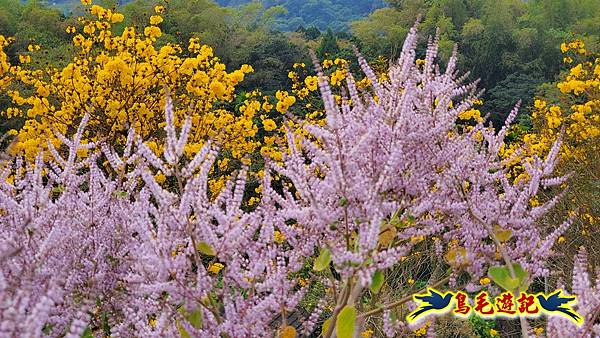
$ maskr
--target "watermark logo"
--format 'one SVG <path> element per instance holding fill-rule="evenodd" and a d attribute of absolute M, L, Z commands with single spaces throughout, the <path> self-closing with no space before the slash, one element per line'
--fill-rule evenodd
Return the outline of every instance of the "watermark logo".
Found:
<path fill-rule="evenodd" d="M 477 294 L 471 303 L 467 293 L 461 291 L 455 292 L 441 292 L 430 287 L 426 293 L 413 295 L 413 299 L 419 306 L 407 316 L 407 321 L 411 323 L 430 315 L 439 315 L 449 313 L 461 318 L 466 318 L 474 314 L 484 319 L 503 318 L 515 318 L 519 317 L 536 318 L 543 314 L 550 316 L 561 316 L 570 320 L 578 326 L 583 325 L 583 317 L 571 308 L 577 301 L 576 296 L 570 296 L 563 294 L 563 290 L 557 290 L 550 294 L 539 293 L 533 294 L 522 292 L 517 296 L 510 292 L 504 292 L 491 300 L 487 292 L 483 291 Z"/>

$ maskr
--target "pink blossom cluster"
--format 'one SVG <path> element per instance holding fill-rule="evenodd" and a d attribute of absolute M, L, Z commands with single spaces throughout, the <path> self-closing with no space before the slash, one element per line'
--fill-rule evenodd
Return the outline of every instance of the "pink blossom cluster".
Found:
<path fill-rule="evenodd" d="M 588 255 L 586 250 L 583 246 L 575 258 L 571 290 L 573 295 L 577 297 L 577 302 L 574 308 L 583 319 L 583 324 L 579 327 L 563 317 L 557 316 L 553 316 L 548 320 L 546 333 L 548 337 L 564 337 L 571 336 L 579 338 L 591 338 L 600 336 L 600 324 L 598 320 L 600 317 L 600 271 L 596 271 L 596 279 L 592 280 L 590 274 Z"/>
<path fill-rule="evenodd" d="M 109 328 L 111 336 L 264 336 L 280 328 L 273 318 L 284 319 L 297 308 L 310 287 L 300 284 L 296 274 L 321 251 L 331 252 L 331 268 L 340 278 L 329 278 L 325 272 L 311 271 L 311 278 L 324 280 L 336 294 L 330 304 L 333 311 L 331 329 L 341 308 L 353 305 L 367 292 L 375 274 L 402 264 L 402 257 L 409 256 L 417 243 L 435 238 L 438 253 L 453 252 L 451 278 L 465 271 L 476 281 L 492 266 L 518 261 L 534 278 L 548 274 L 545 264 L 555 240 L 569 224 L 551 230 L 538 226 L 538 220 L 553 207 L 555 200 L 533 207 L 528 203 L 540 190 L 561 184 L 567 179 L 551 177 L 557 159 L 558 141 L 547 158 L 524 163 L 529 179 L 515 183 L 506 178 L 506 161 L 499 156 L 509 124 L 516 115 L 516 108 L 500 133 L 478 122 L 469 132 L 456 122 L 460 113 L 471 108 L 477 97 L 476 84 L 463 84 L 455 69 L 456 56 L 452 55 L 444 72 L 436 65 L 437 41 L 430 41 L 423 66 L 416 62 L 417 33 L 413 27 L 406 40 L 400 59 L 389 68 L 389 80 L 380 81 L 359 54 L 359 63 L 372 85 L 369 90 L 359 91 L 351 73 L 346 80 L 347 94 L 338 103 L 319 68 L 319 84 L 327 118 L 326 125 L 305 125 L 310 137 L 304 138 L 288 131 L 288 149 L 281 163 L 266 162 L 260 204 L 250 211 L 244 207 L 247 178 L 247 168 L 241 168 L 216 198 L 207 193 L 207 180 L 219 150 L 209 142 L 191 160 L 182 155 L 191 125 L 189 118 L 180 129 L 175 127 L 171 103 L 166 104 L 165 152 L 161 159 L 131 131 L 124 149 L 114 149 L 108 144 L 81 144 L 86 118 L 71 140 L 56 132 L 64 146 L 62 150 L 50 147 L 54 159 L 27 165 L 16 159 L 2 171 L 0 194 L 0 336 L 80 336 L 87 327 Z M 314 314 L 306 318 L 305 328 L 311 332 L 326 304 L 319 304 Z M 391 322 L 386 308 L 386 331 L 390 336 L 405 325 Z M 497 231 L 508 231 L 513 235 L 498 246 Z M 160 184 L 154 177 L 160 171 L 172 184 Z M 272 182 L 277 177 L 291 183 L 282 189 Z M 76 154 L 85 147 L 92 155 L 82 160 Z"/>

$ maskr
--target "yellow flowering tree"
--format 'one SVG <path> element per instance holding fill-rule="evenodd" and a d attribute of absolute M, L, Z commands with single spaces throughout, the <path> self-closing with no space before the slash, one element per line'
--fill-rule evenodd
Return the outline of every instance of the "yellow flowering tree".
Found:
<path fill-rule="evenodd" d="M 600 158 L 599 154 L 600 146 L 600 54 L 587 51 L 581 39 L 561 44 L 561 50 L 564 54 L 564 62 L 571 67 L 556 86 L 561 92 L 555 105 L 542 98 L 536 98 L 532 112 L 533 129 L 520 135 L 520 141 L 505 149 L 503 155 L 507 158 L 517 159 L 524 157 L 530 160 L 547 152 L 556 138 L 562 133 L 563 144 L 560 150 L 561 164 L 557 170 L 573 175 L 569 182 L 569 190 L 557 212 L 574 217 L 578 220 L 570 229 L 568 235 L 559 239 L 557 243 L 563 243 L 572 249 L 565 262 L 570 262 L 569 256 L 573 256 L 581 245 L 585 245 L 590 252 L 600 253 L 600 247 L 592 235 L 596 231 L 600 217 Z M 514 179 L 527 178 L 526 171 L 522 168 L 515 168 L 512 174 Z M 539 203 L 537 199 L 530 201 L 534 206 Z M 545 199 L 544 191 L 538 198 Z"/>
<path fill-rule="evenodd" d="M 597 149 L 600 130 L 600 55 L 588 52 L 585 48 L 583 42 L 578 40 L 568 43 L 563 43 L 560 48 L 565 55 L 564 59 L 565 63 L 572 64 L 576 58 L 581 59 L 581 62 L 570 68 L 564 79 L 558 83 L 557 87 L 563 95 L 560 99 L 560 104 L 550 104 L 546 101 L 539 98 L 535 100 L 532 116 L 534 127 L 532 132 L 524 135 L 523 139 L 527 153 L 531 155 L 544 153 L 550 148 L 551 144 L 562 128 L 565 132 L 564 143 L 561 151 L 564 158 L 579 161 L 587 161 L 590 150 Z"/>
<path fill-rule="evenodd" d="M 4 76 L 9 72 L 10 68 L 10 64 L 8 58 L 8 57 L 3 51 L 4 48 L 9 45 L 9 40 L 5 38 L 6 37 L 0 35 L 0 90 L 4 89 L 8 83 L 8 79 Z"/>
<path fill-rule="evenodd" d="M 157 143 L 165 122 L 163 112 L 167 92 L 174 101 L 176 124 L 181 125 L 187 115 L 192 119 L 191 143 L 186 150 L 191 153 L 200 148 L 207 138 L 212 138 L 239 160 L 258 146 L 252 139 L 258 130 L 251 114 L 239 115 L 225 109 L 226 103 L 233 100 L 235 87 L 253 68 L 247 65 L 229 73 L 210 48 L 192 37 L 187 48 L 172 44 L 159 47 L 161 15 L 166 9 L 162 6 L 156 6 L 147 26 L 138 31 L 133 27 L 125 27 L 119 35 L 112 26 L 125 20 L 121 14 L 83 0 L 89 14 L 78 19 L 79 27 L 68 27 L 66 32 L 73 35 L 72 42 L 78 52 L 65 67 L 38 69 L 32 66 L 31 59 L 36 57 L 38 46 L 32 46 L 27 53 L 20 55 L 18 65 L 10 65 L 3 50 L 10 41 L 0 36 L 0 87 L 9 97 L 12 103 L 3 113 L 10 118 L 19 117 L 25 120 L 22 129 L 10 131 L 17 137 L 11 151 L 23 154 L 31 160 L 39 151 L 47 149 L 47 141 L 59 147 L 61 142 L 53 136 L 52 128 L 69 135 L 85 114 L 91 115 L 85 142 L 104 140 L 116 145 L 123 144 L 128 130 L 131 126 L 155 152 L 160 153 L 162 146 Z"/>

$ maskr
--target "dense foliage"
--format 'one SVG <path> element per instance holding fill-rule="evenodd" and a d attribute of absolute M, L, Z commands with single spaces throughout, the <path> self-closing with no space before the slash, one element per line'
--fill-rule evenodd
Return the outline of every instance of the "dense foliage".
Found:
<path fill-rule="evenodd" d="M 275 27 L 280 30 L 287 31 L 293 31 L 301 27 L 315 27 L 321 30 L 325 30 L 329 28 L 338 31 L 344 31 L 348 29 L 349 22 L 364 17 L 374 10 L 385 6 L 383 0 L 355 0 L 351 1 L 345 0 L 315 0 L 311 1 L 297 0 L 265 0 L 261 2 L 267 7 L 279 6 L 286 11 L 275 23 Z M 217 0 L 218 3 L 224 6 L 236 6 L 252 2 L 252 0 Z"/>
<path fill-rule="evenodd" d="M 447 60 L 455 43 L 459 44 L 459 66 L 471 70 L 471 80 L 481 79 L 481 86 L 487 90 L 483 97 L 485 111 L 493 113 L 491 119 L 498 128 L 517 99 L 522 99 L 525 107 L 532 106 L 534 96 L 547 88 L 544 84 L 554 82 L 562 69 L 560 43 L 579 38 L 595 50 L 600 34 L 600 2 L 593 0 L 579 0 L 574 3 L 569 0 L 534 1 L 508 0 L 425 0 L 387 1 L 388 7 L 378 1 L 230 1 L 217 3 L 211 0 L 171 0 L 162 28 L 164 42 L 177 42 L 184 46 L 191 37 L 199 38 L 202 43 L 210 45 L 225 64 L 238 68 L 245 63 L 253 65 L 255 72 L 239 87 L 247 92 L 257 88 L 267 91 L 275 91 L 289 85 L 285 74 L 295 62 L 308 62 L 306 48 L 317 49 L 321 42 L 330 44 L 330 35 L 324 33 L 331 28 L 339 47 L 332 56 L 350 57 L 352 44 L 358 45 L 371 61 L 380 56 L 395 60 L 407 32 L 420 14 L 423 18 L 419 28 L 425 38 L 440 29 L 440 44 L 442 59 Z M 73 16 L 83 12 L 77 1 L 58 1 L 61 11 L 42 6 L 44 1 L 1 0 L 0 5 L 0 34 L 16 37 L 17 44 L 11 47 L 13 53 L 25 50 L 31 38 L 46 48 L 47 53 L 40 62 L 60 63 L 68 46 L 69 35 L 64 34 L 64 27 L 73 24 Z M 107 0 L 105 7 L 120 6 L 120 11 L 126 15 L 127 25 L 144 27 L 155 3 L 151 0 L 119 1 Z M 518 118 L 523 125 L 528 125 L 528 117 L 524 114 Z M 342 32 L 349 24 L 351 35 Z M 425 46 L 425 39 L 421 38 L 421 46 Z M 277 30 L 291 31 L 282 33 Z"/>
<path fill-rule="evenodd" d="M 517 98 L 523 99 L 527 107 L 531 105 L 537 87 L 545 82 L 553 82 L 560 69 L 562 58 L 559 45 L 576 37 L 585 39 L 590 46 L 598 47 L 600 32 L 600 2 L 593 0 L 534 0 L 530 1 L 512 0 L 441 0 L 437 1 L 423 0 L 390 0 L 391 7 L 377 10 L 367 18 L 352 23 L 352 32 L 362 43 L 363 48 L 375 54 L 396 56 L 406 33 L 418 15 L 424 17 L 419 29 L 431 36 L 438 28 L 441 38 L 442 55 L 449 55 L 455 43 L 459 44 L 459 58 L 461 67 L 471 70 L 474 79 L 481 79 L 481 85 L 488 91 L 484 98 L 486 110 L 492 112 L 495 124 L 500 125 Z"/>

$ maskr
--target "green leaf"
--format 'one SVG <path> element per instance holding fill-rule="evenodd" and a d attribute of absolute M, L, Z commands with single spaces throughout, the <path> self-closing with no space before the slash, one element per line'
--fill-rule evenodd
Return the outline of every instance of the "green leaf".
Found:
<path fill-rule="evenodd" d="M 489 277 L 498 285 L 505 290 L 511 291 L 515 289 L 518 285 L 517 281 L 512 279 L 506 266 L 499 267 L 490 267 L 488 271 Z"/>
<path fill-rule="evenodd" d="M 505 230 L 499 226 L 497 224 L 494 228 L 494 233 L 497 239 L 501 242 L 505 242 L 509 240 L 512 236 L 512 230 L 509 229 Z"/>
<path fill-rule="evenodd" d="M 43 326 L 42 331 L 45 335 L 50 335 L 54 327 L 54 324 L 48 324 L 48 323 Z M 87 331 L 87 328 L 86 329 Z"/>
<path fill-rule="evenodd" d="M 92 330 L 88 327 L 87 326 L 81 337 L 82 338 L 94 338 L 93 333 L 92 335 Z"/>
<path fill-rule="evenodd" d="M 325 321 L 322 326 L 322 336 L 325 336 L 327 334 L 329 327 L 331 323 L 331 318 L 330 318 L 326 320 Z"/>
<path fill-rule="evenodd" d="M 200 309 L 198 309 L 194 311 L 185 315 L 186 320 L 195 328 L 197 329 L 201 329 L 202 327 L 202 313 Z"/>
<path fill-rule="evenodd" d="M 342 197 L 339 202 L 340 206 L 344 207 L 344 206 L 348 205 L 349 202 L 347 198 L 346 197 Z"/>
<path fill-rule="evenodd" d="M 528 274 L 518 263 L 514 263 L 513 267 L 515 274 L 515 278 L 512 278 L 509 271 L 508 266 L 502 266 L 490 267 L 488 271 L 488 275 L 494 282 L 505 290 L 512 292 L 517 290 L 522 291 L 526 290 L 528 287 Z"/>
<path fill-rule="evenodd" d="M 54 193 L 60 193 L 65 191 L 65 186 L 63 185 L 57 185 L 59 186 L 53 187 L 51 191 Z"/>
<path fill-rule="evenodd" d="M 334 231 L 338 229 L 337 228 L 339 223 L 340 222 L 336 221 L 329 225 L 330 230 Z"/>
<path fill-rule="evenodd" d="M 336 336 L 340 338 L 353 338 L 354 334 L 357 314 L 354 306 L 347 305 L 339 312 L 336 323 Z"/>
<path fill-rule="evenodd" d="M 196 248 L 199 252 L 205 255 L 210 256 L 215 256 L 216 254 L 216 252 L 214 248 L 209 244 L 203 241 L 197 243 Z"/>
<path fill-rule="evenodd" d="M 329 264 L 331 261 L 331 252 L 326 248 L 322 248 L 319 255 L 314 262 L 313 269 L 313 270 L 318 271 L 322 271 L 329 266 Z"/>
<path fill-rule="evenodd" d="M 190 334 L 185 329 L 178 319 L 176 319 L 176 325 L 180 334 L 181 337 L 184 338 L 191 338 Z"/>
<path fill-rule="evenodd" d="M 514 262 L 513 267 L 516 277 L 519 281 L 519 291 L 525 291 L 528 289 L 529 285 L 529 276 L 528 272 L 524 270 L 520 264 Z"/>
<path fill-rule="evenodd" d="M 128 195 L 129 194 L 125 191 L 121 191 L 117 190 L 118 191 L 114 191 L 113 193 L 116 197 L 123 198 L 127 197 Z"/>
<path fill-rule="evenodd" d="M 395 227 L 399 227 L 398 228 L 402 226 L 402 223 L 400 219 L 400 209 L 393 214 L 389 222 L 389 224 Z"/>
<path fill-rule="evenodd" d="M 509 240 L 512 236 L 512 231 L 510 230 L 502 230 L 497 232 L 496 231 L 496 236 L 500 242 L 505 242 Z"/>
<path fill-rule="evenodd" d="M 192 326 L 197 329 L 202 329 L 202 313 L 200 309 L 198 309 L 190 313 L 186 311 L 182 305 L 178 310 L 178 311 L 186 320 Z M 180 334 L 182 338 L 191 338 L 191 336 L 184 327 L 178 319 L 176 319 L 176 325 Z"/>
<path fill-rule="evenodd" d="M 370 289 L 373 293 L 377 294 L 380 290 L 383 285 L 385 280 L 384 279 L 385 277 L 383 272 L 378 270 L 374 273 L 374 274 L 372 278 L 372 283 L 371 281 Z"/>

